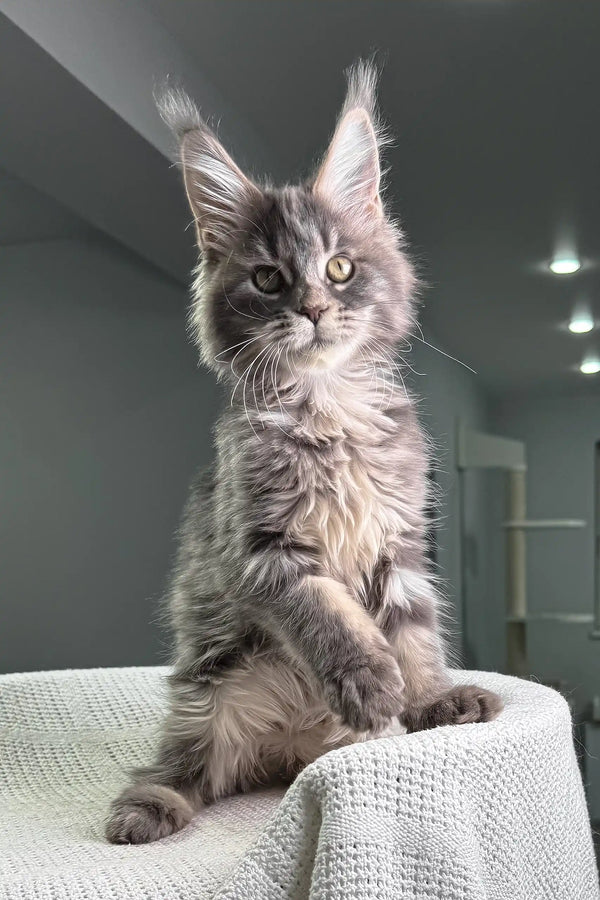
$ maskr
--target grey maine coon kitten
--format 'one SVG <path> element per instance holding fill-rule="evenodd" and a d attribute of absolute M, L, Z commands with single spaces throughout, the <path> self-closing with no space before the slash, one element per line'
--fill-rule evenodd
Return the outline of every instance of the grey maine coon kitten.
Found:
<path fill-rule="evenodd" d="M 361 62 L 350 71 L 348 95 L 324 161 L 310 183 L 278 189 L 253 183 L 238 169 L 188 98 L 176 91 L 163 98 L 162 114 L 178 136 L 186 190 L 195 218 L 202 259 L 194 287 L 190 322 L 204 362 L 229 384 L 232 398 L 217 424 L 215 464 L 197 478 L 186 509 L 170 599 L 176 646 L 168 715 L 154 765 L 139 771 L 112 807 L 106 835 L 113 842 L 143 843 L 164 837 L 184 827 L 202 804 L 276 775 L 289 779 L 326 750 L 377 734 L 396 715 L 411 730 L 494 719 L 502 707 L 498 697 L 476 686 L 450 686 L 438 622 L 438 597 L 424 557 L 427 452 L 410 398 L 392 379 L 394 348 L 413 325 L 414 276 L 398 228 L 386 215 L 380 194 L 379 132 L 374 103 L 375 72 Z"/>

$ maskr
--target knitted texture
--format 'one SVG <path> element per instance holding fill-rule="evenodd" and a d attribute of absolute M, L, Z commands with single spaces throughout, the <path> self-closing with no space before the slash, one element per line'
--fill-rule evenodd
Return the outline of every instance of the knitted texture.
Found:
<path fill-rule="evenodd" d="M 159 900 L 272 900 L 332 900 L 336 898 L 398 898 L 425 900 L 598 900 L 600 894 L 581 780 L 575 759 L 568 706 L 558 694 L 537 684 L 488 673 L 457 673 L 457 680 L 475 682 L 502 694 L 507 707 L 496 723 L 442 728 L 429 732 L 385 738 L 331 752 L 306 769 L 282 800 L 283 790 L 267 789 L 221 801 L 200 813 L 189 828 L 159 843 L 136 847 L 110 846 L 102 836 L 109 802 L 123 784 L 125 767 L 150 760 L 164 706 L 164 669 L 136 669 L 71 671 L 0 676 L 0 899 L 5 900 Z"/>

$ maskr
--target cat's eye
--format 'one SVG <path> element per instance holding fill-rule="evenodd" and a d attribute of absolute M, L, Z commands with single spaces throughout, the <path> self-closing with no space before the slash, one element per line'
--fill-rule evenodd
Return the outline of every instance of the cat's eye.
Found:
<path fill-rule="evenodd" d="M 256 288 L 261 292 L 267 294 L 274 294 L 279 292 L 282 288 L 284 284 L 284 280 L 278 268 L 270 266 L 261 266 L 254 271 L 253 278 L 253 282 Z"/>
<path fill-rule="evenodd" d="M 349 281 L 354 273 L 354 266 L 352 262 L 348 257 L 342 255 L 333 257 L 328 261 L 326 269 L 327 275 L 330 280 L 336 283 L 343 283 Z"/>

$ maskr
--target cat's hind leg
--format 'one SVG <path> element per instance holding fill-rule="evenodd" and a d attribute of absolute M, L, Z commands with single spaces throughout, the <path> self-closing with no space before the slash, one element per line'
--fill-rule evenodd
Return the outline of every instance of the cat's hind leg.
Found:
<path fill-rule="evenodd" d="M 348 729 L 338 739 L 331 725 L 332 717 L 324 703 L 320 706 L 308 681 L 287 662 L 268 653 L 249 657 L 215 679 L 202 682 L 173 677 L 171 707 L 155 764 L 135 772 L 133 781 L 112 804 L 106 835 L 113 843 L 145 843 L 168 836 L 188 824 L 202 805 L 239 790 L 245 790 L 258 783 L 267 782 L 278 776 L 293 776 L 298 769 L 335 745 L 332 740 L 349 742 L 352 738 Z M 314 726 L 314 734 L 306 736 L 310 726 Z M 298 738 L 298 722 L 303 736 Z"/>
<path fill-rule="evenodd" d="M 190 822 L 202 802 L 201 786 L 205 759 L 210 743 L 212 720 L 216 713 L 216 693 L 212 685 L 174 677 L 171 680 L 170 712 L 165 722 L 155 762 L 150 766 L 133 770 L 131 782 L 112 803 L 106 827 L 106 838 L 113 843 L 146 843 L 163 838 L 178 831 Z"/>

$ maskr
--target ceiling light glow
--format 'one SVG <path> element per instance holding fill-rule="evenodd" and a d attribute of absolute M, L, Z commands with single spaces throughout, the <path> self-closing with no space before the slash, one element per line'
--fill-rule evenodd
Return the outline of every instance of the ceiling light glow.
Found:
<path fill-rule="evenodd" d="M 571 274 L 578 271 L 581 267 L 580 261 L 575 257 L 556 257 L 551 261 L 549 266 L 551 271 L 555 274 Z"/>
<path fill-rule="evenodd" d="M 570 321 L 568 326 L 570 331 L 575 334 L 580 334 L 587 333 L 593 330 L 595 324 L 593 318 L 588 314 L 574 314 Z"/>
<path fill-rule="evenodd" d="M 589 357 L 589 358 L 584 359 L 580 366 L 580 371 L 584 374 L 596 374 L 600 372 L 600 359 L 598 358 Z"/>

